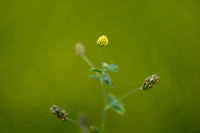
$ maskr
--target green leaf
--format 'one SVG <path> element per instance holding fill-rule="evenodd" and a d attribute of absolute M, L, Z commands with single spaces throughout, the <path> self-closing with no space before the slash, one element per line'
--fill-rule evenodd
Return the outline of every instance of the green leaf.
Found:
<path fill-rule="evenodd" d="M 116 72 L 118 71 L 117 68 L 118 67 L 117 64 L 112 63 L 111 65 L 110 63 L 110 65 L 104 62 L 103 65 L 103 70 L 105 71 L 110 70 Z"/>
<path fill-rule="evenodd" d="M 113 87 L 113 84 L 108 74 L 106 73 L 104 73 L 103 77 L 104 81 L 108 86 Z"/>
<path fill-rule="evenodd" d="M 111 63 L 108 67 L 108 71 L 109 70 L 116 72 L 118 71 L 117 66 L 118 68 L 117 64 L 112 63 L 112 65 Z"/>
<path fill-rule="evenodd" d="M 96 68 L 92 68 L 89 70 L 97 72 L 102 73 L 102 71 Z"/>
<path fill-rule="evenodd" d="M 99 133 L 99 129 L 98 128 L 94 126 L 90 126 L 90 132 L 93 133 Z"/>
<path fill-rule="evenodd" d="M 92 74 L 88 76 L 89 78 L 93 79 L 100 80 L 100 77 L 96 75 L 92 75 Z"/>
<path fill-rule="evenodd" d="M 117 100 L 119 99 L 115 99 L 117 98 L 112 94 L 108 94 L 108 100 L 109 106 L 113 109 L 118 113 L 122 115 L 123 115 L 125 111 L 124 107 L 122 103 Z"/>

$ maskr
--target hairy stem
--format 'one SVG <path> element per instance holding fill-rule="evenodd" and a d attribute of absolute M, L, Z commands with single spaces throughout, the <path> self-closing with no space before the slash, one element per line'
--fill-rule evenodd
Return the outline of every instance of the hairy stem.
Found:
<path fill-rule="evenodd" d="M 80 55 L 83 59 L 91 68 L 95 68 L 95 67 L 91 61 L 84 55 Z M 96 76 L 99 76 L 99 73 L 97 72 L 95 72 Z"/>
<path fill-rule="evenodd" d="M 142 89 L 142 87 L 141 87 L 139 88 L 138 88 L 123 96 L 112 104 L 106 107 L 105 110 L 107 110 L 111 108 L 111 107 L 125 98 L 137 91 Z"/>
<path fill-rule="evenodd" d="M 117 101 L 119 101 L 123 100 L 123 99 L 137 91 L 142 89 L 142 87 L 138 88 L 123 96 Z"/>
<path fill-rule="evenodd" d="M 67 118 L 67 120 L 68 120 L 79 125 L 81 124 L 77 121 Z"/>
<path fill-rule="evenodd" d="M 101 53 L 101 46 L 100 49 L 100 60 L 102 68 L 102 75 L 101 82 L 103 94 L 104 100 L 104 107 L 102 120 L 101 127 L 101 133 L 103 133 L 103 130 L 105 121 L 106 113 L 106 109 L 105 108 L 107 104 L 107 100 L 105 88 L 104 83 L 104 74 L 103 65 Z"/>
<path fill-rule="evenodd" d="M 95 67 L 91 61 L 84 55 L 81 55 L 81 56 L 86 63 L 92 68 L 96 68 Z"/>

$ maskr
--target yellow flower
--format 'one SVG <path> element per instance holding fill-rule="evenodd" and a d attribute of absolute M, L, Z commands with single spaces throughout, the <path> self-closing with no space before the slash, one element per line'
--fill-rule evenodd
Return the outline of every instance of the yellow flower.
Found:
<path fill-rule="evenodd" d="M 108 43 L 108 38 L 104 35 L 103 35 L 99 37 L 97 41 L 98 46 L 103 47 L 105 47 Z"/>

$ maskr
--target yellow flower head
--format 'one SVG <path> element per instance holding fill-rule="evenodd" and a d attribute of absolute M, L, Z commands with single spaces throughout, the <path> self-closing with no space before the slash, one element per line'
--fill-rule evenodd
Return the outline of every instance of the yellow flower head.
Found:
<path fill-rule="evenodd" d="M 105 47 L 108 43 L 108 38 L 104 35 L 103 35 L 99 37 L 97 41 L 98 46 L 103 47 Z"/>

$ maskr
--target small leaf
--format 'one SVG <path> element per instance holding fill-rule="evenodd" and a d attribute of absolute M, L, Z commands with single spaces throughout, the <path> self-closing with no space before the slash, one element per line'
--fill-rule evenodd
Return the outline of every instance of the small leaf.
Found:
<path fill-rule="evenodd" d="M 118 67 L 117 64 L 112 63 L 111 65 L 110 63 L 110 65 L 104 62 L 103 65 L 103 69 L 106 73 L 107 70 L 110 70 L 116 72 L 118 71 L 117 68 Z"/>
<path fill-rule="evenodd" d="M 89 78 L 99 80 L 100 80 L 100 77 L 96 75 L 92 75 L 92 74 L 87 77 Z"/>
<path fill-rule="evenodd" d="M 99 129 L 98 128 L 94 126 L 90 126 L 90 132 L 93 133 L 99 133 Z"/>
<path fill-rule="evenodd" d="M 117 66 L 118 68 L 117 64 L 112 63 L 112 65 L 111 63 L 108 67 L 108 71 L 109 70 L 116 72 L 118 71 Z"/>
<path fill-rule="evenodd" d="M 108 102 L 111 108 L 113 109 L 118 113 L 122 115 L 124 114 L 125 110 L 122 103 L 118 101 L 114 95 L 112 94 L 108 94 Z"/>
<path fill-rule="evenodd" d="M 104 81 L 108 86 L 113 87 L 113 84 L 108 74 L 106 73 L 104 73 L 103 77 Z"/>
<path fill-rule="evenodd" d="M 102 73 L 102 71 L 96 68 L 92 68 L 89 70 L 97 72 Z"/>

